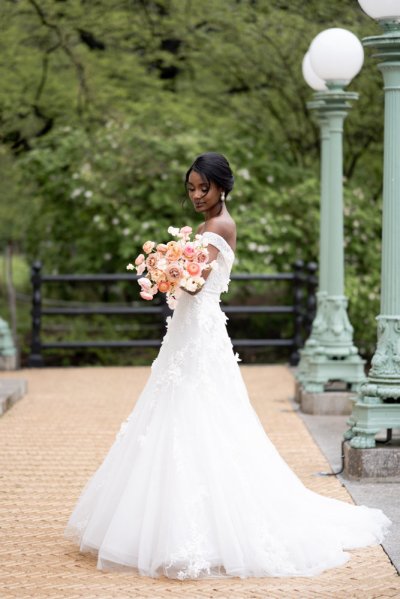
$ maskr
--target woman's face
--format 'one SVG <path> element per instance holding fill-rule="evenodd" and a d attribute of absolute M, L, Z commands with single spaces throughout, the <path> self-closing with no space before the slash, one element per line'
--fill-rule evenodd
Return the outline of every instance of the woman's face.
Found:
<path fill-rule="evenodd" d="M 217 205 L 220 200 L 222 189 L 218 187 L 215 183 L 211 181 L 209 186 L 206 180 L 203 180 L 200 174 L 195 171 L 191 171 L 187 183 L 187 189 L 189 197 L 192 202 L 196 212 L 207 212 Z"/>

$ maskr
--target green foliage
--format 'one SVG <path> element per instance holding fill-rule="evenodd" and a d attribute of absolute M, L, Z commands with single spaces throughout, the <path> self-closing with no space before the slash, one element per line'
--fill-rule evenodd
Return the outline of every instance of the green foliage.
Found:
<path fill-rule="evenodd" d="M 237 272 L 288 271 L 295 259 L 318 260 L 319 210 L 319 132 L 305 105 L 312 96 L 301 75 L 301 60 L 312 38 L 322 29 L 335 26 L 348 28 L 361 38 L 378 30 L 353 1 L 341 0 L 331 3 L 273 0 L 204 0 L 198 3 L 187 0 L 111 0 L 55 2 L 51 0 L 4 0 L 1 5 L 0 74 L 0 174 L 3 184 L 0 200 L 0 240 L 17 242 L 29 262 L 40 257 L 46 272 L 121 272 L 147 238 L 168 239 L 168 225 L 198 224 L 189 204 L 184 200 L 183 175 L 195 156 L 208 149 L 226 153 L 237 178 L 229 207 L 238 224 Z M 370 355 L 375 341 L 375 318 L 379 296 L 383 110 L 381 77 L 370 57 L 351 88 L 361 94 L 345 122 L 345 187 L 346 289 L 357 343 Z M 268 293 L 256 285 L 253 290 L 266 300 Z"/>

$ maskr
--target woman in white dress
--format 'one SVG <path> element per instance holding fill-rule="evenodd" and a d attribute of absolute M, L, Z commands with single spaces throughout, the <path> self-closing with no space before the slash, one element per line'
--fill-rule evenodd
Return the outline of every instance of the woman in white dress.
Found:
<path fill-rule="evenodd" d="M 186 175 L 187 191 L 196 212 L 204 214 L 204 223 L 198 230 L 208 238 L 209 260 L 217 260 L 218 268 L 207 272 L 204 287 L 196 293 L 182 292 L 172 317 L 167 320 L 167 331 L 147 382 L 127 420 L 123 423 L 104 461 L 86 484 L 68 521 L 64 535 L 78 544 L 80 551 L 96 553 L 98 569 L 132 569 L 142 575 L 183 579 L 218 577 L 312 576 L 345 563 L 351 556 L 344 550 L 381 543 L 392 523 L 380 509 L 358 506 L 318 494 L 306 488 L 285 462 L 267 436 L 250 401 L 226 328 L 226 318 L 220 307 L 220 294 L 227 290 L 235 252 L 236 228 L 224 201 L 233 186 L 233 176 L 227 160 L 219 154 L 209 152 L 199 156 Z"/>

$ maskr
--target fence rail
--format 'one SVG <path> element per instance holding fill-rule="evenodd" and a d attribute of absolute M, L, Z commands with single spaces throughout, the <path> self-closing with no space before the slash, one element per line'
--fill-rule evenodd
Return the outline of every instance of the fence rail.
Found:
<path fill-rule="evenodd" d="M 29 367 L 42 367 L 44 363 L 43 351 L 50 349 L 109 348 L 129 348 L 160 347 L 162 339 L 156 339 L 68 341 L 42 342 L 42 317 L 58 315 L 68 316 L 89 315 L 158 315 L 164 320 L 171 312 L 166 303 L 156 306 L 101 306 L 43 307 L 42 288 L 43 284 L 62 283 L 74 283 L 81 284 L 97 282 L 104 283 L 138 280 L 139 275 L 127 274 L 81 274 L 46 275 L 42 273 L 42 264 L 36 261 L 32 266 L 31 276 L 32 288 L 32 316 L 31 349 L 28 363 Z M 293 264 L 293 273 L 257 274 L 231 273 L 231 281 L 289 281 L 292 286 L 292 305 L 271 306 L 259 305 L 255 306 L 243 305 L 222 305 L 221 309 L 228 314 L 288 314 L 293 320 L 293 337 L 284 339 L 232 339 L 233 347 L 291 347 L 290 364 L 295 366 L 299 360 L 299 351 L 310 332 L 316 308 L 317 266 L 314 262 L 305 263 L 299 260 Z"/>

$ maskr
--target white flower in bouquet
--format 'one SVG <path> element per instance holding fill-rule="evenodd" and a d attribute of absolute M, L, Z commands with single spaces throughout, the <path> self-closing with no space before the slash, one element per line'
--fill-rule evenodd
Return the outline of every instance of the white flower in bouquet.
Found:
<path fill-rule="evenodd" d="M 173 236 L 177 236 L 179 234 L 180 230 L 179 228 L 174 227 L 170 226 L 168 229 L 168 233 Z"/>
<path fill-rule="evenodd" d="M 181 286 L 191 292 L 195 292 L 196 291 L 202 287 L 205 281 L 204 278 L 200 277 L 187 277 L 181 284 Z"/>

